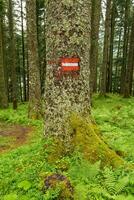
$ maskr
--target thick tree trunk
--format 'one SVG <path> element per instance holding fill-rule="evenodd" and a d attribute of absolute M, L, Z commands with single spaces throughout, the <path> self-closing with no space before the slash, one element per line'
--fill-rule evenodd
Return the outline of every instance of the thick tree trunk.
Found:
<path fill-rule="evenodd" d="M 101 0 L 92 0 L 92 7 L 91 14 L 92 12 L 91 19 L 91 46 L 90 63 L 90 87 L 91 89 L 90 88 L 91 93 L 97 91 L 97 72 L 98 56 L 98 49 L 99 29 L 100 20 L 101 4 Z"/>
<path fill-rule="evenodd" d="M 91 3 L 89 0 L 77 1 L 69 0 L 71 1 L 59 0 L 49 1 L 46 6 L 47 11 L 46 16 L 46 54 L 47 62 L 46 77 L 45 106 L 46 110 L 45 115 L 45 135 L 50 136 L 58 136 L 59 140 L 63 140 L 65 145 L 70 139 L 72 132 L 69 125 L 69 117 L 71 113 L 75 112 L 86 117 L 89 115 L 90 109 L 89 72 L 89 67 L 90 59 L 89 61 L 90 39 L 90 12 Z M 80 59 L 80 71 L 72 72 L 74 71 L 69 71 L 65 72 L 61 66 L 62 58 L 72 59 L 73 58 Z M 72 61 L 68 61 L 69 64 Z M 75 63 L 76 65 L 79 63 Z"/>
<path fill-rule="evenodd" d="M 6 89 L 5 73 L 4 72 L 4 62 L 3 49 L 4 51 L 3 44 L 3 20 L 2 13 L 0 13 L 0 108 L 7 108 L 8 106 L 8 101 Z M 1 11 L 1 7 L 0 9 Z"/>
<path fill-rule="evenodd" d="M 90 1 L 85 0 L 77 2 L 72 0 L 68 1 L 62 0 L 63 1 L 56 0 L 47 2 L 46 27 L 46 56 L 47 60 L 46 79 L 45 106 L 45 136 L 53 138 L 52 152 L 49 155 L 49 161 L 53 162 L 66 153 L 76 150 L 82 152 L 85 158 L 95 163 L 98 160 L 102 160 L 102 165 L 111 165 L 115 167 L 122 165 L 124 162 L 115 152 L 110 149 L 101 138 L 96 126 L 89 117 L 90 109 L 89 67 L 90 59 L 89 60 L 90 40 L 91 35 L 90 32 Z M 77 63 L 80 58 L 80 69 Z M 70 71 L 76 69 L 81 71 Z"/>
<path fill-rule="evenodd" d="M 40 111 L 41 105 L 41 94 L 40 83 L 39 68 L 38 51 L 37 38 L 37 34 L 36 15 L 36 0 L 28 0 L 26 1 L 27 15 L 27 28 L 28 46 L 28 54 L 29 72 L 29 117 L 34 119 L 39 118 L 41 114 L 41 109 Z"/>
<path fill-rule="evenodd" d="M 10 56 L 11 70 L 11 74 L 12 90 L 12 95 L 13 109 L 17 109 L 17 84 L 16 69 L 16 49 L 15 42 L 14 29 L 13 14 L 13 4 L 12 0 L 9 0 L 9 27 L 10 43 Z"/>
<path fill-rule="evenodd" d="M 110 26 L 111 18 L 111 0 L 107 0 L 106 16 L 105 23 L 105 29 L 104 42 L 103 57 L 103 61 L 100 74 L 101 78 L 100 76 L 100 93 L 101 95 L 105 95 L 106 94 L 106 90 L 107 86 L 106 88 L 107 84 L 106 86 L 107 80 L 107 70 L 109 67 L 109 62 L 110 64 L 109 59 L 110 46 L 111 30 L 111 24 Z"/>

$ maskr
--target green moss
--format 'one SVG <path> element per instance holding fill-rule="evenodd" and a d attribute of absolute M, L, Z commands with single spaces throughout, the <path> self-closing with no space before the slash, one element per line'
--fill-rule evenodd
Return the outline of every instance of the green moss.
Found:
<path fill-rule="evenodd" d="M 55 163 L 64 156 L 69 153 L 69 154 L 73 152 L 73 151 L 77 151 L 81 152 L 84 156 L 85 159 L 90 161 L 90 162 L 94 163 L 97 161 L 101 160 L 101 166 L 111 166 L 115 168 L 125 164 L 124 160 L 114 151 L 106 144 L 101 135 L 97 126 L 94 122 L 87 118 L 85 119 L 74 112 L 70 117 L 69 121 L 71 129 L 71 131 L 69 130 L 71 134 L 69 143 L 70 147 L 70 152 L 66 151 L 66 143 L 65 145 L 63 140 L 58 140 L 60 139 L 55 137 L 53 140 L 54 141 L 51 147 L 51 150 L 49 154 L 48 159 L 49 163 Z"/>
<path fill-rule="evenodd" d="M 76 114 L 73 114 L 70 120 L 71 126 L 75 132 L 75 133 L 73 136 L 73 143 L 75 147 L 78 151 L 82 152 L 85 158 L 90 161 L 92 162 L 96 162 L 97 160 L 101 160 L 102 162 L 102 166 L 110 165 L 114 167 L 119 167 L 120 165 L 124 165 L 124 161 L 112 150 L 108 147 L 108 146 L 98 134 L 98 130 L 94 124 L 90 121 L 86 119 L 84 120 L 83 118 Z"/>

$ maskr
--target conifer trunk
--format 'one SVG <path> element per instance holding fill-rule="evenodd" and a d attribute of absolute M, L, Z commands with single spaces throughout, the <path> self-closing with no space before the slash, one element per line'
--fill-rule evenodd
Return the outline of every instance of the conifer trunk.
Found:
<path fill-rule="evenodd" d="M 11 74 L 12 90 L 12 95 L 13 109 L 17 109 L 17 82 L 16 67 L 16 47 L 15 42 L 14 27 L 13 12 L 13 4 L 12 0 L 9 0 L 9 27 L 10 43 L 10 58 L 11 70 Z"/>
<path fill-rule="evenodd" d="M 103 61 L 101 69 L 100 80 L 100 93 L 101 95 L 105 95 L 106 94 L 107 84 L 106 86 L 107 80 L 107 70 L 109 67 L 109 62 L 110 64 L 109 60 L 110 46 L 111 30 L 111 24 L 110 26 L 111 18 L 111 0 L 107 0 L 106 16 L 105 23 L 105 32 L 104 39 L 103 56 Z"/>
<path fill-rule="evenodd" d="M 128 49 L 129 33 L 129 23 L 128 19 L 129 20 L 130 4 L 130 0 L 126 0 L 125 3 L 125 10 L 124 25 L 124 36 L 123 41 L 124 39 L 123 43 L 124 41 L 123 48 L 123 61 L 121 71 L 121 82 L 120 93 L 123 94 L 124 94 L 125 83 L 126 71 L 127 64 L 128 54 Z"/>
<path fill-rule="evenodd" d="M 81 0 L 76 1 L 70 0 L 71 1 L 61 0 L 56 0 L 54 1 L 49 1 L 46 6 L 46 23 L 46 54 L 47 64 L 46 75 L 45 108 L 45 135 L 50 136 L 58 136 L 59 140 L 64 140 L 64 144 L 69 139 L 72 132 L 69 126 L 69 120 L 70 114 L 75 112 L 86 117 L 89 115 L 90 109 L 90 102 L 89 79 L 89 75 L 90 61 L 89 57 L 90 43 L 90 39 L 91 13 L 90 9 L 91 5 L 91 1 L 87 0 L 79 1 Z M 61 65 L 60 58 L 80 58 L 80 72 L 76 75 L 72 72 L 68 72 L 67 76 L 61 73 Z"/>
<path fill-rule="evenodd" d="M 124 97 L 130 97 L 130 96 L 132 93 L 132 84 L 133 80 L 134 64 L 134 35 L 133 37 L 134 31 L 134 10 L 133 13 L 132 23 L 131 30 L 130 39 L 129 50 L 128 57 L 128 61 L 126 69 L 126 75 L 124 87 Z"/>
<path fill-rule="evenodd" d="M 91 59 L 90 68 L 91 73 L 90 77 L 90 81 L 91 93 L 97 91 L 97 72 L 98 56 L 98 49 L 99 29 L 100 20 L 101 4 L 101 0 L 92 0 L 92 7 L 91 14 L 92 12 L 91 19 L 91 48 L 90 61 Z"/>
<path fill-rule="evenodd" d="M 4 57 L 3 52 L 4 54 L 3 50 L 4 52 L 3 43 L 3 17 L 1 12 L 0 14 L 0 108 L 7 108 L 8 106 L 8 100 L 6 90 L 6 85 L 4 69 L 5 65 L 4 67 Z M 1 7 L 0 10 L 2 10 Z"/>
<path fill-rule="evenodd" d="M 40 118 L 41 112 L 40 107 L 41 109 L 41 91 L 40 84 L 39 67 L 38 52 L 37 37 L 37 33 L 36 14 L 36 0 L 28 0 L 26 1 L 27 15 L 27 31 L 28 49 L 28 62 L 29 70 L 28 68 L 29 76 L 29 118 L 31 118 L 35 119 Z"/>

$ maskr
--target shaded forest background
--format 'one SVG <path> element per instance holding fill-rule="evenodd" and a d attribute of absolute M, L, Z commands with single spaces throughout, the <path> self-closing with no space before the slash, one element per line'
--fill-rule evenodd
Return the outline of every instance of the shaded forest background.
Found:
<path fill-rule="evenodd" d="M 32 117 L 33 110 L 39 110 L 35 107 L 38 106 L 40 99 L 44 96 L 45 90 L 46 55 L 45 30 L 46 12 L 44 0 L 36 0 L 30 5 L 29 1 L 23 0 L 0 0 L 0 108 L 8 108 L 8 103 L 13 102 L 13 108 L 17 109 L 17 102 L 31 101 L 31 106 L 29 106 L 29 116 Z M 109 0 L 105 1 L 97 0 L 92 0 L 91 11 L 91 41 L 90 60 L 90 64 L 89 68 L 90 72 L 90 82 L 91 94 L 98 92 L 102 95 L 106 95 L 108 93 L 118 93 L 125 97 L 134 96 L 134 39 L 133 35 L 134 31 L 134 5 L 132 0 Z M 50 62 L 57 62 L 52 59 Z M 38 118 L 38 115 L 34 115 L 35 118 Z"/>

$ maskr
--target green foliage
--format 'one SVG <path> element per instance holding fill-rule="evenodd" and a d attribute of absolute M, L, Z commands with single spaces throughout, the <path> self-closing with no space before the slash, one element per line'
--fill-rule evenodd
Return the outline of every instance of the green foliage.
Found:
<path fill-rule="evenodd" d="M 17 196 L 18 197 L 16 193 L 12 193 L 4 196 L 4 200 L 17 200 Z"/>
<path fill-rule="evenodd" d="M 82 182 L 86 183 L 93 182 L 95 180 L 97 180 L 97 175 L 99 174 L 100 170 L 100 162 L 98 162 L 93 165 L 92 165 L 87 161 L 83 159 L 79 153 L 75 153 L 77 154 L 72 158 L 70 168 L 68 172 L 69 176 L 73 178 L 71 179 L 74 180 L 74 183 L 76 179 L 78 181 L 76 182 L 82 183 Z"/>
<path fill-rule="evenodd" d="M 25 180 L 23 181 L 18 184 L 18 188 L 20 188 L 26 191 L 30 189 L 31 187 L 31 183 L 29 181 Z"/>
<path fill-rule="evenodd" d="M 134 150 L 133 146 L 134 136 L 134 98 L 132 97 L 129 99 L 125 99 L 120 96 L 114 95 L 110 95 L 105 98 L 106 97 L 101 97 L 98 95 L 94 95 L 94 99 L 93 104 L 92 113 L 96 121 L 99 126 L 104 138 L 111 148 L 115 150 L 120 155 L 125 159 L 128 161 L 133 161 L 134 159 Z"/>
<path fill-rule="evenodd" d="M 133 183 L 131 183 L 131 177 L 133 176 L 133 172 L 127 172 L 123 169 L 119 169 L 115 170 L 109 168 L 105 168 L 104 170 L 100 169 L 100 163 L 92 164 L 89 163 L 82 158 L 80 154 L 77 153 L 77 155 L 73 155 L 73 157 L 71 161 L 71 165 L 68 174 L 72 181 L 75 186 L 76 184 L 75 191 L 75 200 L 97 200 L 101 199 L 105 200 L 114 200 L 119 199 L 121 195 L 126 199 L 133 195 L 127 195 L 129 194 L 133 194 L 132 191 L 133 187 Z"/>
<path fill-rule="evenodd" d="M 61 187 L 58 186 L 45 192 L 43 191 L 44 179 L 47 174 L 59 171 L 68 177 L 74 187 L 74 200 L 134 200 L 134 173 L 125 169 L 120 169 L 114 170 L 111 168 L 100 169 L 100 162 L 93 164 L 86 161 L 79 152 L 75 152 L 73 155 L 59 159 L 56 164 L 48 163 L 48 155 L 51 150 L 52 141 L 44 140 L 43 131 L 43 121 L 39 120 L 29 120 L 27 116 L 27 105 L 24 104 L 19 106 L 17 111 L 12 110 L 12 108 L 5 110 L 0 110 L 0 121 L 6 125 L 11 124 L 21 124 L 34 126 L 35 130 L 32 137 L 28 143 L 7 153 L 1 154 L 0 165 L 0 174 L 1 180 L 0 189 L 1 193 L 0 200 L 50 200 L 57 199 L 61 191 Z M 134 103 L 133 98 L 129 100 L 121 98 L 117 96 L 110 96 L 106 99 L 95 95 L 93 103 L 93 114 L 101 130 L 105 139 L 109 144 L 113 148 L 117 151 L 121 151 L 125 159 L 130 162 L 133 162 L 134 158 L 133 154 L 134 152 L 132 142 L 133 144 L 133 134 L 134 126 L 133 122 L 134 112 Z M 6 144 L 11 143 L 8 139 L 4 142 L 3 138 L 1 144 L 6 142 Z"/>

